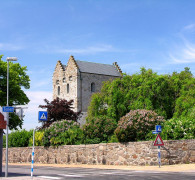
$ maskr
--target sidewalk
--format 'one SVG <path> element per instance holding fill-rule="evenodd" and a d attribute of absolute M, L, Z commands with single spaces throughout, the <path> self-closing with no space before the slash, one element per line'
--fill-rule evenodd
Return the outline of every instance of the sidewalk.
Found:
<path fill-rule="evenodd" d="M 169 165 L 165 165 L 160 167 L 160 168 L 157 166 L 123 166 L 105 165 L 74 165 L 56 164 L 34 164 L 34 167 L 40 167 L 38 166 L 47 167 L 55 167 L 74 168 L 90 168 L 109 169 L 119 169 L 124 170 L 141 171 L 145 171 L 166 172 L 191 172 L 195 173 L 195 164 L 187 164 Z M 22 177 L 12 177 L 4 178 L 6 177 L 1 177 L 0 180 L 7 180 L 11 179 L 18 180 L 27 180 L 32 178 L 29 176 L 24 176 Z M 24 163 L 20 164 L 16 163 L 9 163 L 9 165 L 22 166 L 29 166 L 29 168 L 31 167 L 31 163 Z M 44 178 L 37 177 L 33 177 L 33 180 L 43 180 Z"/>

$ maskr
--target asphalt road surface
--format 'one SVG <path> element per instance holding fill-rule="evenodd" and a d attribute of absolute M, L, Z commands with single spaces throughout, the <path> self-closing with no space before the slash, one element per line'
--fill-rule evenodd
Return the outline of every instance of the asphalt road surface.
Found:
<path fill-rule="evenodd" d="M 46 167 L 41 167 L 35 166 L 34 169 L 34 177 L 42 179 L 61 180 L 141 180 L 191 180 L 195 180 L 195 173 L 193 172 L 169 172 L 147 171 L 142 171 L 126 170 L 102 169 L 82 168 L 78 168 Z M 21 176 L 26 177 L 24 176 L 29 176 L 30 178 L 31 171 L 31 167 L 29 166 L 9 166 L 9 177 L 13 177 L 11 179 L 17 178 L 17 177 Z M 5 172 L 4 171 L 4 167 L 3 168 L 3 172 Z M 3 178 L 5 174 L 3 173 Z"/>

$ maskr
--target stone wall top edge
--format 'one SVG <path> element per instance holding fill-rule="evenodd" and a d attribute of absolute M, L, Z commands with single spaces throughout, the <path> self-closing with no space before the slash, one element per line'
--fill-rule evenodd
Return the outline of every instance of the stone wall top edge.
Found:
<path fill-rule="evenodd" d="M 47 147 L 41 146 L 37 146 L 34 148 L 44 149 L 42 148 L 51 149 L 56 149 L 64 147 L 92 147 L 105 146 L 112 145 L 110 146 L 119 145 L 127 145 L 144 144 L 148 144 L 150 145 L 154 142 L 152 141 L 141 141 L 137 142 L 133 142 L 119 143 L 107 143 L 93 144 L 89 144 L 73 145 L 64 145 L 56 147 L 54 146 Z M 166 144 L 173 143 L 175 143 L 191 142 L 194 143 L 195 141 L 195 139 L 188 139 L 184 140 L 164 140 L 162 141 Z M 10 150 L 10 148 L 13 149 L 19 149 L 17 148 L 24 149 L 32 149 L 32 147 L 9 147 Z M 7 148 L 3 148 L 4 150 Z"/>

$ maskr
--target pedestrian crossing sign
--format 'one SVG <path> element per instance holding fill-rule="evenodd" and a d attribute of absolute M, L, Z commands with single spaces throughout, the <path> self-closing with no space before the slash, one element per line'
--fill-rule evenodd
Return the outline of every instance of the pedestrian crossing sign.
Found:
<path fill-rule="evenodd" d="M 162 139 L 159 134 L 158 134 L 154 143 L 154 146 L 164 146 L 163 140 Z"/>
<path fill-rule="evenodd" d="M 38 118 L 39 121 L 47 121 L 47 111 L 39 111 Z"/>

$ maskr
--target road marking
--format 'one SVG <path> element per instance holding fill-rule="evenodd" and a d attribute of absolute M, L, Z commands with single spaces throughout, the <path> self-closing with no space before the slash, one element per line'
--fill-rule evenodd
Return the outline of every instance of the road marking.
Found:
<path fill-rule="evenodd" d="M 72 174 L 58 174 L 59 176 L 70 177 L 84 177 L 84 175 Z M 85 175 L 86 175 L 86 174 L 85 173 Z"/>
<path fill-rule="evenodd" d="M 36 176 L 38 177 L 48 179 L 62 179 L 58 177 L 47 176 Z"/>

